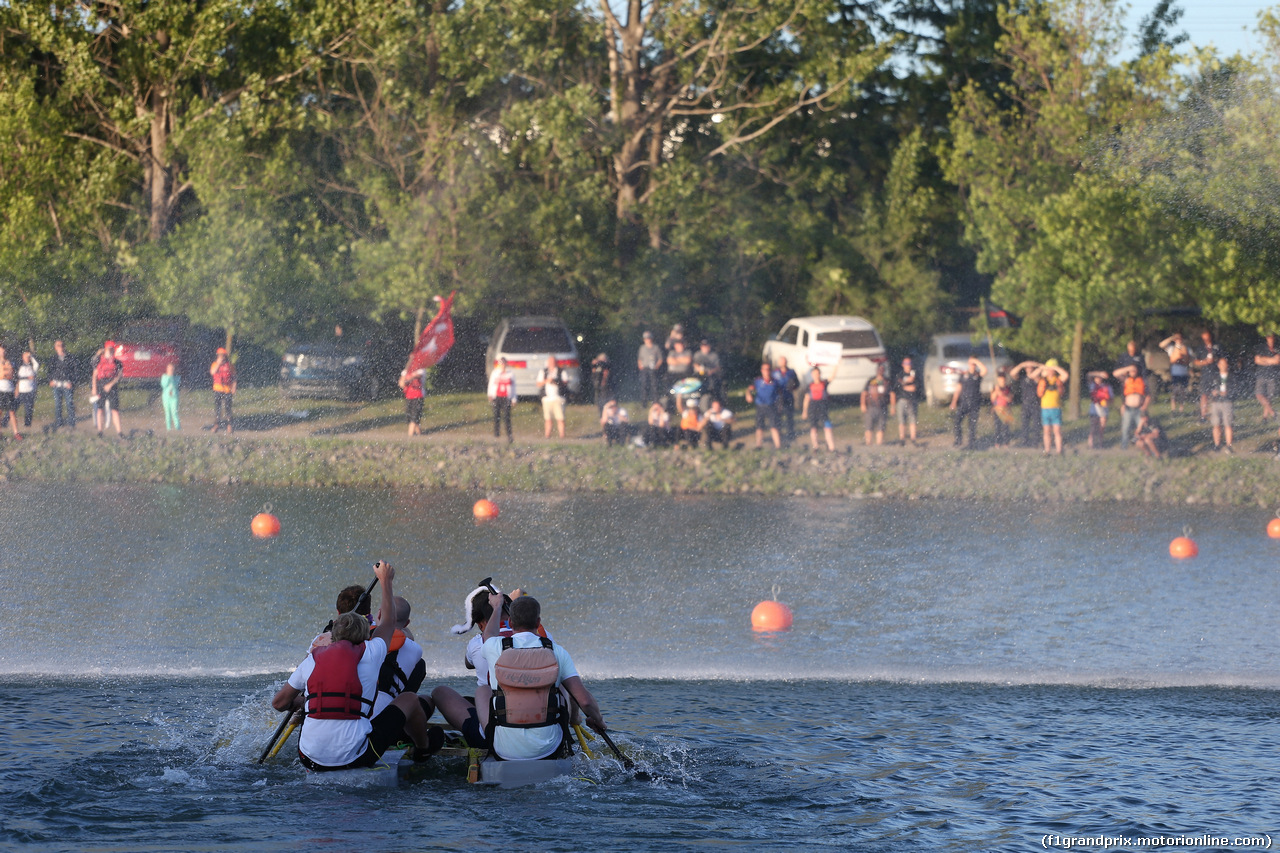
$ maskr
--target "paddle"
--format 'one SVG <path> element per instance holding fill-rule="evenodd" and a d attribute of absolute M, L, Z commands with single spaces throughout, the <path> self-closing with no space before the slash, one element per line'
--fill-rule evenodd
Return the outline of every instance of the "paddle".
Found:
<path fill-rule="evenodd" d="M 627 770 L 632 772 L 635 779 L 642 781 L 651 781 L 653 777 L 648 772 L 641 770 L 637 770 L 635 762 L 627 756 L 621 752 L 606 731 L 597 731 L 596 733 L 600 735 L 611 750 Z"/>
<path fill-rule="evenodd" d="M 264 763 L 269 756 L 273 756 L 278 749 L 277 741 L 281 739 L 281 735 L 294 717 L 297 711 L 291 710 L 284 712 L 284 717 L 257 760 L 258 764 Z M 371 593 L 378 583 L 377 576 L 373 581 L 368 585 L 358 600 L 354 609 L 359 610 L 364 603 L 369 600 Z M 289 728 L 290 735 L 293 729 Z"/>

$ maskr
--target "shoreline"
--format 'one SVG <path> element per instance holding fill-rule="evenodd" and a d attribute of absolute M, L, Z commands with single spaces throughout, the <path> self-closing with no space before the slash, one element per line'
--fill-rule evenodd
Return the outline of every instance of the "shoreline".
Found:
<path fill-rule="evenodd" d="M 1156 461 L 1136 454 L 1068 448 L 1061 458 L 1023 449 L 1007 451 L 855 446 L 832 453 L 808 451 L 807 445 L 757 451 L 749 445 L 736 450 L 608 448 L 595 441 L 496 443 L 478 439 L 371 440 L 367 437 L 282 437 L 140 434 L 128 440 L 88 434 L 59 434 L 0 444 L 0 482 L 239 484 L 279 487 L 359 487 L 449 490 L 483 493 L 545 491 L 558 492 L 825 497 L 852 499 L 1013 501 L 1052 505 L 1063 501 L 1275 508 L 1280 506 L 1278 463 L 1269 453 L 1246 453 L 1229 457 L 1199 455 Z"/>

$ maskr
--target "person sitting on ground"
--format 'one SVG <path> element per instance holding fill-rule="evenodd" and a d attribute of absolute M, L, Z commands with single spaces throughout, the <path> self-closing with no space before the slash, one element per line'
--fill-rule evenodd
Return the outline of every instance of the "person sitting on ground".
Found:
<path fill-rule="evenodd" d="M 370 767 L 407 731 L 415 745 L 414 760 L 420 760 L 441 748 L 444 733 L 439 727 L 427 728 L 428 713 L 416 694 L 407 691 L 397 696 L 380 714 L 370 717 L 376 697 L 378 675 L 387 654 L 395 623 L 393 619 L 384 620 L 370 635 L 368 619 L 359 614 L 347 611 L 334 620 L 331 630 L 331 645 L 311 651 L 273 698 L 272 705 L 277 711 L 289 711 L 304 706 L 307 717 L 300 734 L 299 753 L 302 764 L 315 772 Z M 394 613 L 393 581 L 395 573 L 390 565 L 379 560 L 374 571 L 381 584 L 381 612 Z"/>
<path fill-rule="evenodd" d="M 629 437 L 629 425 L 628 414 L 625 408 L 620 407 L 616 398 L 611 397 L 603 405 L 600 421 L 606 445 L 610 447 L 614 444 L 625 445 Z"/>
<path fill-rule="evenodd" d="M 699 423 L 700 429 L 706 437 L 706 449 L 713 449 L 716 442 L 721 442 L 725 450 L 728 448 L 732 439 L 732 429 L 733 413 L 723 407 L 720 399 L 713 399 L 709 409 L 703 416 Z"/>
<path fill-rule="evenodd" d="M 1133 437 L 1135 445 L 1141 450 L 1144 456 L 1160 459 L 1165 458 L 1168 452 L 1168 440 L 1161 425 L 1157 419 L 1144 412 L 1139 421 Z"/>
<path fill-rule="evenodd" d="M 808 419 L 810 426 L 811 449 L 815 451 L 819 450 L 818 435 L 819 429 L 823 430 L 826 444 L 829 451 L 834 452 L 835 448 L 832 423 L 829 417 L 829 385 L 835 374 L 837 366 L 833 366 L 829 377 L 823 378 L 820 366 L 814 365 L 810 372 L 810 380 L 802 401 L 802 418 Z"/>
<path fill-rule="evenodd" d="M 608 730 L 595 699 L 584 685 L 568 652 L 560 645 L 536 633 L 541 623 L 539 602 L 531 596 L 524 595 L 512 601 L 510 609 L 511 638 L 497 637 L 490 622 L 482 649 L 488 668 L 489 682 L 493 689 L 491 701 L 482 707 L 481 721 L 493 753 L 505 760 L 539 759 L 568 754 L 568 730 L 570 714 L 563 693 L 567 692 L 581 709 L 589 726 L 600 733 Z M 555 676 L 538 683 L 533 675 L 555 667 Z M 552 697 L 557 707 L 553 716 L 549 707 Z"/>
<path fill-rule="evenodd" d="M 650 447 L 668 446 L 674 442 L 674 429 L 670 424 L 670 416 L 663 401 L 655 401 L 650 407 L 644 434 L 645 444 Z"/>
<path fill-rule="evenodd" d="M 700 426 L 700 415 L 697 399 L 687 399 L 684 403 L 684 407 L 681 413 L 679 431 L 679 442 L 682 447 L 695 448 L 699 445 L 701 437 Z"/>

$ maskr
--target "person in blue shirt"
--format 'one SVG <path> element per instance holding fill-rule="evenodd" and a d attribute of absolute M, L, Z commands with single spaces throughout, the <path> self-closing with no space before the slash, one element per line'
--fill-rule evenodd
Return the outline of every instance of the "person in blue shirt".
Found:
<path fill-rule="evenodd" d="M 753 385 L 746 390 L 746 401 L 756 405 L 756 449 L 762 448 L 764 429 L 768 428 L 775 448 L 781 448 L 781 438 L 779 426 L 779 408 L 781 397 L 781 384 L 777 381 L 772 366 L 767 361 L 761 364 L 761 375 L 754 380 Z"/>
<path fill-rule="evenodd" d="M 795 437 L 794 419 L 795 409 L 795 392 L 800 386 L 799 378 L 794 370 L 790 368 L 786 357 L 779 357 L 776 366 L 773 370 L 773 377 L 778 386 L 779 396 L 778 405 L 779 415 L 786 417 L 787 427 L 786 435 L 788 443 L 794 441 Z"/>

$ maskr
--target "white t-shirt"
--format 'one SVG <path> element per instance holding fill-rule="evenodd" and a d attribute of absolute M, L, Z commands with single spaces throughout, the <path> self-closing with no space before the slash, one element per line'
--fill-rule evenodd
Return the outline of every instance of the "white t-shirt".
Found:
<path fill-rule="evenodd" d="M 1189 376 L 1189 367 L 1186 360 L 1187 351 L 1184 345 L 1171 344 L 1163 349 L 1171 358 L 1170 371 L 1171 376 Z M 1177 363 L 1173 362 L 1172 359 L 1176 351 L 1181 349 L 1184 354 L 1183 360 Z"/>
<path fill-rule="evenodd" d="M 17 371 L 18 380 L 17 387 L 17 393 L 32 393 L 35 389 L 35 378 L 40 364 L 33 359 L 30 364 L 23 363 L 18 366 Z"/>
<path fill-rule="evenodd" d="M 369 719 L 362 717 L 355 720 L 332 720 L 308 718 L 302 727 L 299 744 L 300 751 L 313 762 L 328 767 L 341 767 L 354 761 L 365 751 L 367 735 L 373 730 Z M 373 699 L 376 693 L 377 676 L 387 653 L 386 643 L 380 638 L 372 638 L 365 642 L 364 652 L 357 666 L 357 671 L 362 687 L 362 696 Z M 308 680 L 314 669 L 314 657 L 309 653 L 289 678 L 287 683 L 305 695 Z"/>
<path fill-rule="evenodd" d="M 543 382 L 542 389 L 544 398 L 554 400 L 561 399 L 559 380 L 561 377 L 561 372 L 559 368 L 555 368 L 549 372 L 547 369 L 540 370 L 537 376 L 537 382 Z"/>
<path fill-rule="evenodd" d="M 511 760 L 544 758 L 552 754 L 560 745 L 563 733 L 559 724 L 553 723 L 546 726 L 530 729 L 521 729 L 498 726 L 494 729 L 494 749 L 502 758 Z M 503 650 L 501 637 L 495 637 L 484 642 L 482 649 L 486 664 L 489 684 L 497 684 L 496 663 Z M 559 644 L 553 644 L 553 651 L 559 667 L 556 688 L 566 679 L 576 677 L 578 673 L 570 655 Z M 536 633 L 524 631 L 512 636 L 513 649 L 542 648 L 541 639 Z"/>
<path fill-rule="evenodd" d="M 470 638 L 466 649 L 465 658 L 474 668 L 476 673 L 478 686 L 488 686 L 488 665 L 482 653 L 483 636 L 477 633 Z"/>
<path fill-rule="evenodd" d="M 423 648 L 413 640 L 406 637 L 404 643 L 396 653 L 397 666 L 406 677 L 410 676 L 423 656 Z M 395 697 L 383 691 L 379 691 L 374 706 L 371 716 L 375 717 L 391 703 Z"/>

